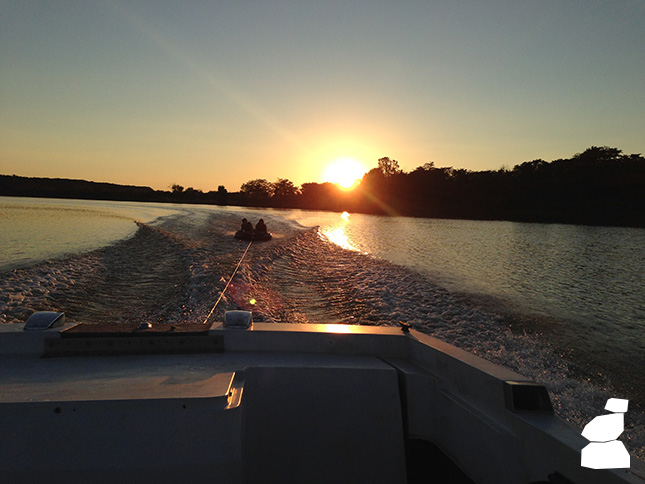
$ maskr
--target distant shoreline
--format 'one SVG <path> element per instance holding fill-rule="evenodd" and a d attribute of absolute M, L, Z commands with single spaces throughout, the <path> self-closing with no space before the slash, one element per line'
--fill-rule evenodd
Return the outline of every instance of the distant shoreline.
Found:
<path fill-rule="evenodd" d="M 6 197 L 63 200 L 96 201 L 109 201 L 143 203 L 180 203 L 200 205 L 226 206 L 248 208 L 265 208 L 272 209 L 277 208 L 282 209 L 322 211 L 323 212 L 340 212 L 341 210 L 318 208 L 300 207 L 296 206 L 292 207 L 280 207 L 265 205 L 241 204 L 229 203 L 225 204 L 200 201 L 164 200 L 154 199 L 138 199 L 120 198 L 74 197 L 47 195 L 8 195 L 0 192 L 0 197 Z M 556 220 L 549 220 L 537 217 L 533 217 L 524 219 L 496 218 L 443 217 L 435 216 L 426 216 L 403 214 L 397 215 L 377 214 L 366 212 L 355 211 L 354 213 L 362 213 L 370 215 L 393 216 L 411 217 L 415 218 L 467 220 L 482 221 L 495 221 L 525 223 L 577 225 L 583 226 L 627 228 L 645 228 L 645 223 L 624 224 L 624 225 L 605 223 L 590 223 Z"/>
<path fill-rule="evenodd" d="M 559 160 L 549 163 L 539 160 L 524 163 L 511 169 L 492 172 L 471 172 L 449 168 L 436 168 L 430 163 L 409 173 L 394 170 L 389 173 L 376 168 L 367 173 L 357 188 L 351 191 L 343 191 L 331 183 L 304 183 L 300 189 L 284 178 L 273 184 L 264 180 L 254 180 L 242 186 L 242 192 L 229 192 L 221 185 L 217 191 L 206 192 L 174 185 L 171 191 L 155 190 L 149 187 L 113 184 L 71 179 L 27 177 L 12 175 L 0 175 L 0 196 L 63 199 L 169 203 L 331 211 L 422 218 L 501 221 L 533 223 L 645 228 L 645 159 L 639 155 L 614 155 L 621 150 L 593 147 L 569 160 Z M 265 191 L 261 193 L 243 189 L 258 181 Z M 287 193 L 276 190 L 285 181 L 289 189 Z M 607 151 L 614 157 L 606 157 Z"/>

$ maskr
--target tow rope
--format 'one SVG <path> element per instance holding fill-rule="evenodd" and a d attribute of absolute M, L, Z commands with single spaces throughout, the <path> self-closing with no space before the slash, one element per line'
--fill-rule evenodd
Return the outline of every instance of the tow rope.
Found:
<path fill-rule="evenodd" d="M 236 274 L 250 247 L 253 241 L 251 240 L 247 246 L 236 266 L 226 285 L 219 295 L 219 297 L 215 303 L 202 324 L 206 324 L 224 295 L 229 286 Z"/>

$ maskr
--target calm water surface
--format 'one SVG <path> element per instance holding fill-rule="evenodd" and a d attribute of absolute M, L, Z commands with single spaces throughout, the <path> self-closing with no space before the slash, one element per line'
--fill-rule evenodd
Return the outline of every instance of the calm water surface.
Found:
<path fill-rule="evenodd" d="M 645 229 L 596 227 L 549 224 L 377 217 L 368 215 L 354 214 L 327 221 L 323 231 L 339 243 L 426 273 L 454 290 L 499 296 L 529 309 L 536 314 L 567 316 L 577 319 L 592 318 L 605 324 L 625 326 L 645 324 Z"/>
<path fill-rule="evenodd" d="M 61 200 L 6 197 L 0 197 L 0 272 L 18 267 L 29 265 L 42 260 L 95 249 L 133 235 L 137 228 L 135 221 L 146 223 L 151 222 L 161 216 L 177 213 L 170 205 L 101 201 Z"/>

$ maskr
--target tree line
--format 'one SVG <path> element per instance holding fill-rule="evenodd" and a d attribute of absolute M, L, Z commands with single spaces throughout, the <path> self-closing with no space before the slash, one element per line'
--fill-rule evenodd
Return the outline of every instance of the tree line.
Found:
<path fill-rule="evenodd" d="M 252 180 L 242 185 L 241 190 L 246 204 L 261 206 L 286 207 L 356 212 L 385 215 L 399 215 L 416 217 L 522 221 L 529 222 L 645 227 L 645 159 L 639 154 L 626 155 L 616 148 L 594 146 L 567 159 L 559 159 L 549 162 L 539 159 L 518 164 L 511 169 L 476 171 L 437 166 L 433 163 L 427 163 L 409 172 L 404 172 L 397 161 L 388 157 L 378 159 L 378 166 L 365 174 L 357 187 L 351 191 L 345 191 L 330 183 L 305 183 L 298 189 L 289 180 L 281 179 L 274 183 L 263 180 Z"/>
<path fill-rule="evenodd" d="M 486 220 L 504 220 L 532 222 L 645 227 L 645 159 L 639 154 L 625 155 L 620 149 L 593 146 L 567 159 L 559 159 L 549 162 L 539 159 L 492 171 L 475 171 L 436 166 L 431 162 L 405 173 L 397 161 L 388 157 L 378 159 L 378 166 L 366 173 L 355 189 L 345 190 L 332 183 L 305 183 L 298 187 L 284 177 L 272 183 L 263 178 L 244 182 L 238 192 L 228 192 L 222 184 L 214 191 L 204 192 L 174 184 L 167 192 L 147 188 L 73 180 L 30 178 L 0 175 L 0 195 L 192 203 L 344 211 L 385 215 Z"/>
<path fill-rule="evenodd" d="M 106 200 L 173 203 L 183 203 L 228 204 L 228 193 L 224 186 L 220 186 L 217 191 L 202 192 L 191 187 L 186 189 L 178 184 L 171 185 L 170 190 L 155 190 L 149 187 L 101 183 L 82 180 L 51 178 L 42 178 L 0 175 L 0 196 L 14 196 L 98 200 Z"/>

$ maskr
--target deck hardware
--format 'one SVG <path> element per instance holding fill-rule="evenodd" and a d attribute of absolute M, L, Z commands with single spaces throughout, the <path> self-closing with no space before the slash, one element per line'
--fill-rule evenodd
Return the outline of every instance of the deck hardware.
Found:
<path fill-rule="evenodd" d="M 32 313 L 28 319 L 23 329 L 26 331 L 41 331 L 61 326 L 65 323 L 65 316 L 63 312 L 43 311 Z"/>
<path fill-rule="evenodd" d="M 547 390 L 545 386 L 531 381 L 503 381 L 506 408 L 513 412 L 530 411 L 541 411 L 550 413 L 554 412 L 552 404 Z"/>
<path fill-rule="evenodd" d="M 228 328 L 232 328 L 249 329 L 253 323 L 252 312 L 248 311 L 234 310 L 232 311 L 227 311 L 225 314 L 224 323 L 224 327 Z"/>

